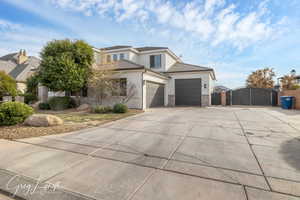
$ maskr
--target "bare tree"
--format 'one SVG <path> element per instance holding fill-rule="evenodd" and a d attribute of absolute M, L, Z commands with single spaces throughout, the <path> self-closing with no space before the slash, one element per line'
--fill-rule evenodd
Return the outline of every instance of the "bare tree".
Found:
<path fill-rule="evenodd" d="M 114 83 L 111 78 L 112 77 L 114 73 L 112 69 L 100 69 L 96 67 L 93 67 L 92 71 L 91 69 L 91 74 L 88 80 L 88 85 L 92 90 L 96 99 L 97 104 L 100 105 L 103 103 L 103 99 L 107 97 L 110 94 L 114 87 Z"/>
<path fill-rule="evenodd" d="M 100 63 L 92 65 L 92 68 L 90 77 L 88 81 L 88 85 L 92 90 L 96 99 L 98 105 L 103 104 L 104 99 L 113 95 L 118 97 L 120 102 L 124 104 L 128 102 L 136 93 L 136 86 L 128 81 L 122 83 L 122 79 L 120 79 L 121 73 L 118 69 L 118 61 L 113 61 L 106 59 L 106 55 L 105 52 L 101 52 L 100 56 Z"/>
<path fill-rule="evenodd" d="M 282 89 L 285 90 L 290 90 L 297 89 L 299 86 L 296 84 L 295 77 L 294 75 L 286 75 L 282 77 L 280 81 L 281 81 Z"/>
<path fill-rule="evenodd" d="M 274 82 L 273 78 L 275 77 L 275 73 L 272 68 L 264 68 L 251 73 L 248 77 L 246 81 L 247 87 L 258 88 L 273 88 L 274 86 Z"/>
<path fill-rule="evenodd" d="M 125 104 L 129 102 L 129 100 L 130 100 L 135 96 L 136 92 L 136 87 L 133 83 L 129 82 L 127 82 L 126 91 L 127 89 L 126 94 L 126 95 L 121 97 L 121 99 L 120 103 Z"/>

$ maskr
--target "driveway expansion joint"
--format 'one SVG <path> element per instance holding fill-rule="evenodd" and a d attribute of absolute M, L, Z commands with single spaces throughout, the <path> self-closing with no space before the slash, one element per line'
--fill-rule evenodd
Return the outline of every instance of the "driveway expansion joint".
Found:
<path fill-rule="evenodd" d="M 272 188 L 268 180 L 260 163 L 257 157 L 249 140 L 245 130 L 244 129 L 244 128 L 241 123 L 235 111 L 234 114 L 243 132 L 249 146 L 253 156 L 254 156 L 255 159 L 257 163 L 264 178 L 270 190 L 271 192 L 272 190 Z"/>

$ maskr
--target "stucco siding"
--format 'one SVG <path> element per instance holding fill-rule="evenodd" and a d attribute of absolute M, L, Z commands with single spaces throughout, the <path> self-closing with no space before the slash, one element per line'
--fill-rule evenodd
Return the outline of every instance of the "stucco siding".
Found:
<path fill-rule="evenodd" d="M 27 92 L 26 91 L 26 84 L 25 83 L 17 82 L 17 89 L 23 93 Z"/>
<path fill-rule="evenodd" d="M 127 59 L 133 62 L 138 63 L 138 55 L 136 53 L 129 51 L 128 53 L 128 57 L 125 57 L 125 59 Z"/>
<path fill-rule="evenodd" d="M 166 63 L 165 67 L 166 71 L 173 65 L 177 62 L 176 61 L 173 57 L 168 54 L 165 54 L 166 58 L 164 59 L 166 59 Z"/>

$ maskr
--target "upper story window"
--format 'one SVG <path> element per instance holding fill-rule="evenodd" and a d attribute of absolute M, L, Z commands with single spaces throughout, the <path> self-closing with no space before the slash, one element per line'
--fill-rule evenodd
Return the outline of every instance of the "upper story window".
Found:
<path fill-rule="evenodd" d="M 151 55 L 150 58 L 150 68 L 161 68 L 161 55 Z"/>
<path fill-rule="evenodd" d="M 111 55 L 107 55 L 106 57 L 106 61 L 107 63 L 111 63 Z"/>
<path fill-rule="evenodd" d="M 124 53 L 121 53 L 120 56 L 120 60 L 125 58 L 125 57 Z"/>
<path fill-rule="evenodd" d="M 117 54 L 113 54 L 113 61 L 117 61 L 118 59 L 118 55 Z"/>

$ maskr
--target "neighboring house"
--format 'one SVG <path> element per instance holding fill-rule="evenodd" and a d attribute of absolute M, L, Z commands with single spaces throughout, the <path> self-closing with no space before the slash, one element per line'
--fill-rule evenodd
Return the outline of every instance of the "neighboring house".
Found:
<path fill-rule="evenodd" d="M 27 78 L 31 76 L 38 68 L 40 64 L 40 59 L 37 58 L 32 56 L 27 56 L 25 50 L 20 50 L 20 52 L 18 53 L 13 53 L 0 57 L 0 70 L 4 71 L 9 75 L 15 79 L 17 83 L 17 87 L 21 92 L 25 92 L 26 88 L 26 84 L 25 83 Z"/>
<path fill-rule="evenodd" d="M 231 90 L 225 86 L 219 85 L 217 86 L 215 86 L 213 90 L 213 92 L 218 93 L 220 93 L 224 91 L 225 92 Z"/>
<path fill-rule="evenodd" d="M 300 85 L 300 75 L 296 75 L 298 76 L 295 76 L 295 83 L 299 85 Z"/>
<path fill-rule="evenodd" d="M 300 87 L 300 75 L 296 75 L 296 71 L 295 70 L 291 70 L 290 75 L 294 77 L 294 81 L 293 79 L 294 84 L 299 85 Z M 281 80 L 283 79 L 283 77 L 279 77 L 278 80 L 278 82 L 276 86 L 275 85 L 275 89 L 279 89 L 283 87 L 282 86 Z"/>
<path fill-rule="evenodd" d="M 129 94 L 133 84 L 135 90 L 134 94 L 126 104 L 131 108 L 144 109 L 152 107 L 169 106 L 209 106 L 211 101 L 211 94 L 214 88 L 215 74 L 212 68 L 183 63 L 179 57 L 166 47 L 150 47 L 134 48 L 130 46 L 114 46 L 112 47 L 98 49 L 94 48 L 96 64 L 101 67 L 112 64 L 119 73 L 114 79 L 119 79 L 120 87 L 123 91 L 118 94 L 113 94 L 105 99 L 103 104 L 110 105 L 119 101 Z M 92 89 L 88 89 L 87 93 L 83 99 L 83 102 L 91 103 L 95 103 L 95 97 Z"/>

